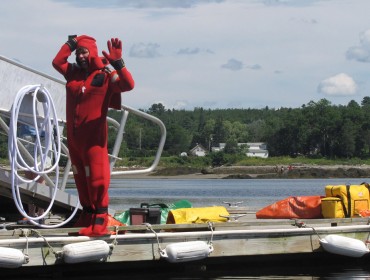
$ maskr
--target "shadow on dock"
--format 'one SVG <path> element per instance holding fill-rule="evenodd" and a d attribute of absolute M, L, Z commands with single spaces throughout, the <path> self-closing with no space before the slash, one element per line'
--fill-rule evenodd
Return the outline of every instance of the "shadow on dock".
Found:
<path fill-rule="evenodd" d="M 92 279 L 97 280 L 110 278 L 115 279 L 129 279 L 133 280 L 150 279 L 166 280 L 185 279 L 272 279 L 308 279 L 314 279 L 336 275 L 344 274 L 349 270 L 352 274 L 357 270 L 363 274 L 365 270 L 370 274 L 369 265 L 370 257 L 354 258 L 344 257 L 337 255 L 332 255 L 324 252 L 311 254 L 273 255 L 262 256 L 209 258 L 204 260 L 195 262 L 171 264 L 164 260 L 156 261 L 148 261 L 117 263 L 91 263 L 75 264 L 35 267 L 24 267 L 16 269 L 0 269 L 3 280 L 4 279 L 77 279 L 81 280 L 88 279 Z"/>

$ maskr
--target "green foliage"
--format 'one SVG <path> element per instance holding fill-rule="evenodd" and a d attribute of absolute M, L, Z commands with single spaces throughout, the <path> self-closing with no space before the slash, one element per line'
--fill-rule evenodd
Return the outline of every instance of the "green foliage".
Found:
<path fill-rule="evenodd" d="M 327 99 L 322 99 L 316 102 L 311 101 L 300 108 L 287 108 L 271 109 L 267 107 L 260 109 L 226 109 L 206 110 L 202 108 L 196 108 L 192 111 L 167 109 L 160 103 L 151 105 L 147 112 L 161 119 L 167 128 L 167 137 L 163 155 L 176 156 L 183 152 L 189 152 L 196 144 L 200 144 L 210 151 L 212 147 L 218 147 L 220 143 L 226 143 L 225 155 L 246 154 L 236 143 L 257 142 L 266 142 L 270 157 L 295 157 L 300 155 L 309 158 L 327 158 L 332 159 L 345 158 L 349 159 L 354 157 L 364 159 L 370 156 L 370 97 L 364 97 L 361 105 L 352 100 L 347 106 L 339 105 L 332 105 Z M 124 144 L 119 156 L 153 156 L 159 142 L 160 132 L 158 128 L 149 121 L 142 121 L 134 116 L 129 118 L 125 129 Z M 221 155 L 213 156 L 218 165 L 225 163 Z M 120 120 L 120 114 L 112 110 L 112 117 Z"/>
<path fill-rule="evenodd" d="M 209 157 L 205 157 L 187 156 L 170 156 L 168 157 L 162 157 L 161 160 L 160 165 L 164 167 L 171 167 L 186 166 L 190 166 L 198 168 L 202 168 L 205 166 L 209 166 L 210 162 L 210 161 Z"/>
<path fill-rule="evenodd" d="M 319 158 L 315 158 L 302 156 L 294 157 L 282 156 L 280 157 L 270 157 L 266 159 L 258 158 L 254 158 L 246 157 L 242 159 L 235 163 L 235 165 L 246 166 L 253 166 L 276 165 L 303 165 L 301 164 L 310 165 L 357 165 L 366 164 L 366 165 L 370 164 L 370 159 L 364 160 L 358 158 L 344 159 L 330 159 L 321 157 Z"/>
<path fill-rule="evenodd" d="M 215 153 L 211 153 L 211 161 L 212 167 L 215 167 L 225 165 L 227 162 L 226 157 L 224 152 L 217 152 Z"/>
<path fill-rule="evenodd" d="M 226 143 L 224 150 L 225 153 L 228 154 L 236 154 L 240 151 L 239 150 L 236 139 L 230 138 Z"/>
<path fill-rule="evenodd" d="M 285 157 L 289 158 L 304 157 L 312 160 L 317 159 L 326 159 L 335 160 L 342 159 L 349 160 L 354 158 L 364 160 L 370 158 L 370 97 L 364 97 L 360 105 L 352 100 L 346 105 L 332 105 L 327 99 L 322 99 L 316 102 L 312 101 L 297 108 L 282 108 L 276 109 L 267 107 L 260 109 L 212 109 L 196 108 L 189 110 L 166 109 L 161 103 L 153 104 L 146 112 L 161 119 L 167 128 L 167 137 L 163 153 L 164 157 L 177 157 L 183 152 L 188 153 L 196 144 L 200 144 L 209 151 L 221 143 L 227 144 L 223 155 L 208 155 L 209 164 L 229 164 L 239 156 L 245 154 L 236 144 L 250 142 L 266 142 L 270 157 Z M 133 114 L 129 114 L 119 154 L 120 158 L 130 158 L 143 157 L 149 159 L 155 155 L 160 139 L 160 129 L 151 122 L 137 117 Z M 0 158 L 7 159 L 7 137 L 3 135 L 0 139 Z M 112 151 L 116 130 L 109 128 L 108 148 Z M 120 123 L 122 112 L 111 110 L 108 115 Z M 186 164 L 190 158 L 179 158 L 178 164 Z M 270 159 L 261 159 L 265 162 Z"/>

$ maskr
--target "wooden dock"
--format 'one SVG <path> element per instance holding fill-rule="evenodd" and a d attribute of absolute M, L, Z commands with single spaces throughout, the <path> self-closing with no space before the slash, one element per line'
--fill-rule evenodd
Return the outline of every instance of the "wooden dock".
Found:
<path fill-rule="evenodd" d="M 223 263 L 228 262 L 243 261 L 246 266 L 256 261 L 280 260 L 289 258 L 293 259 L 297 256 L 318 259 L 326 256 L 332 258 L 332 254 L 325 252 L 320 245 L 320 239 L 329 234 L 336 234 L 361 240 L 365 242 L 369 240 L 370 227 L 368 218 L 322 219 L 296 220 L 283 219 L 275 220 L 256 220 L 252 212 L 234 222 L 194 224 L 169 224 L 151 225 L 147 224 L 115 228 L 111 227 L 111 231 L 120 230 L 119 234 L 96 238 L 72 235 L 77 232 L 79 228 L 38 229 L 30 226 L 9 225 L 0 230 L 0 247 L 19 249 L 30 258 L 27 263 L 16 269 L 29 271 L 36 268 L 53 267 L 59 271 L 63 266 L 66 271 L 76 268 L 76 264 L 66 263 L 63 259 L 63 245 L 98 240 L 103 240 L 110 246 L 110 252 L 107 258 L 99 262 L 99 266 L 111 266 L 116 265 L 123 266 L 131 264 L 145 266 L 153 268 L 165 266 L 173 269 L 181 264 L 175 263 L 170 263 L 162 258 L 161 251 L 170 245 L 185 242 L 202 241 L 213 246 L 213 250 L 207 258 L 181 265 Z M 4 269 L 10 274 L 15 273 L 12 269 Z M 348 261 L 348 257 L 343 259 Z"/>

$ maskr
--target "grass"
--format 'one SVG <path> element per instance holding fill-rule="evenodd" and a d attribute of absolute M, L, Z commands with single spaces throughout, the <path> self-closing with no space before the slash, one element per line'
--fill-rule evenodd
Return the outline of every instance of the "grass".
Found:
<path fill-rule="evenodd" d="M 318 158 L 296 157 L 295 158 L 289 157 L 271 157 L 266 159 L 254 158 L 247 158 L 243 159 L 234 165 L 247 166 L 270 165 L 297 165 L 301 164 L 314 165 L 370 165 L 370 159 L 363 160 L 358 158 L 346 159 L 334 159 Z"/>
<path fill-rule="evenodd" d="M 316 166 L 345 165 L 351 166 L 370 165 L 370 160 L 363 160 L 355 158 L 351 159 L 337 159 L 335 160 L 322 158 L 290 157 L 271 157 L 266 159 L 258 158 L 251 158 L 243 156 L 229 155 L 225 155 L 226 162 L 223 163 L 224 166 L 268 166 L 311 165 Z M 207 171 L 212 165 L 212 159 L 210 156 L 202 157 L 195 157 L 165 156 L 161 158 L 158 168 L 156 170 L 156 175 L 165 175 L 165 176 L 208 172 Z M 155 158 L 149 157 L 145 158 L 141 157 L 142 158 L 132 158 L 129 160 L 122 161 L 115 166 L 121 165 L 126 166 L 136 166 L 149 167 Z"/>

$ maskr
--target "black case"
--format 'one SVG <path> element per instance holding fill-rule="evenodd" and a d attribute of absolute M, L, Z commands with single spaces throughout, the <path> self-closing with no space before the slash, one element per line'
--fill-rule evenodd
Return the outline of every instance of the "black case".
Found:
<path fill-rule="evenodd" d="M 131 208 L 129 209 L 130 217 L 130 221 L 131 225 L 140 225 L 144 223 L 155 224 L 160 224 L 161 218 L 161 211 L 160 207 L 149 207 L 149 205 L 145 203 L 141 203 L 141 208 Z"/>

